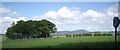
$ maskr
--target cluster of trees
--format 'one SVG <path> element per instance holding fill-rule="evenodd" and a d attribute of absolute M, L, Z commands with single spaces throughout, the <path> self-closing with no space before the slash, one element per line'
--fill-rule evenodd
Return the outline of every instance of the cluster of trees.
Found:
<path fill-rule="evenodd" d="M 66 37 L 74 37 L 81 36 L 81 34 L 66 34 Z"/>
<path fill-rule="evenodd" d="M 39 21 L 31 21 L 33 20 L 23 21 L 24 20 L 17 21 L 17 24 L 12 23 L 14 24 L 13 25 L 7 29 L 6 36 L 10 39 L 22 39 L 35 38 L 46 38 L 51 37 L 51 35 L 50 37 L 51 33 L 55 33 L 57 30 L 56 25 L 45 19 L 43 19 Z"/>
<path fill-rule="evenodd" d="M 103 34 L 99 33 L 98 34 L 94 34 L 94 36 L 113 36 L 113 34 L 111 34 L 101 33 Z"/>
<path fill-rule="evenodd" d="M 86 33 L 81 35 L 85 36 L 92 36 L 92 34 L 90 33 Z"/>
<path fill-rule="evenodd" d="M 89 33 L 85 33 L 83 34 L 66 34 L 66 37 L 71 37 L 84 36 L 113 36 L 113 34 L 107 33 L 94 33 L 96 34 Z"/>

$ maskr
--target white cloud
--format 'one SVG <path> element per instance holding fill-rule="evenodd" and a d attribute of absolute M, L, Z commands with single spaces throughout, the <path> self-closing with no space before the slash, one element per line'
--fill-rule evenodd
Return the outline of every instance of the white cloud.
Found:
<path fill-rule="evenodd" d="M 13 14 L 17 14 L 17 12 L 13 12 Z"/>
<path fill-rule="evenodd" d="M 25 17 L 13 18 L 9 17 L 11 16 L 7 16 L 2 18 L 1 18 L 0 22 L 0 26 L 5 25 L 3 24 L 14 22 L 12 21 L 16 22 L 20 20 L 25 20 Z"/>
<path fill-rule="evenodd" d="M 0 8 L 0 14 L 13 17 L 18 17 L 23 16 L 19 14 L 15 11 L 10 10 L 9 8 L 1 7 Z"/>
<path fill-rule="evenodd" d="M 98 19 L 93 18 L 90 20 L 95 21 Z"/>
<path fill-rule="evenodd" d="M 91 9 L 87 10 L 87 11 L 83 13 L 83 16 L 90 17 L 102 17 L 102 14 Z"/>
<path fill-rule="evenodd" d="M 10 13 L 12 11 L 10 10 L 9 9 L 0 7 L 0 14 L 6 13 Z"/>
<path fill-rule="evenodd" d="M 109 8 L 105 9 L 105 12 L 103 12 L 99 11 L 99 12 L 92 9 L 89 9 L 83 12 L 81 12 L 79 8 L 75 7 L 69 8 L 71 7 L 65 7 L 67 6 L 62 7 L 59 9 L 57 10 L 59 11 L 49 11 L 42 15 L 38 16 L 35 16 L 32 18 L 36 20 L 47 19 L 54 23 L 58 26 L 68 25 L 68 26 L 72 24 L 74 24 L 75 26 L 75 24 L 79 25 L 79 27 L 84 29 L 83 26 L 87 28 L 86 29 L 90 30 L 95 29 L 93 30 L 97 29 L 95 30 L 99 29 L 97 30 L 101 29 L 102 31 L 102 29 L 109 30 L 113 30 L 112 25 L 112 18 L 116 15 L 118 10 L 116 10 L 117 8 L 117 4 L 113 5 L 115 6 L 107 7 Z M 77 25 L 76 27 L 78 27 Z"/>
<path fill-rule="evenodd" d="M 56 15 L 57 17 L 57 13 L 53 11 L 48 11 L 50 12 L 45 13 L 45 15 L 43 16 L 55 19 L 57 19 Z"/>
<path fill-rule="evenodd" d="M 89 27 L 87 28 L 90 30 L 93 28 Z"/>
<path fill-rule="evenodd" d="M 4 17 L 2 19 L 2 16 L 0 22 L 1 20 L 0 25 L 0 26 L 5 25 L 3 24 L 10 23 L 12 20 L 12 18 L 8 16 Z"/>
<path fill-rule="evenodd" d="M 20 17 L 18 18 L 14 18 L 12 19 L 16 24 L 17 22 L 18 21 L 22 20 L 26 21 L 25 17 Z"/>
<path fill-rule="evenodd" d="M 9 17 L 11 16 L 7 16 L 5 17 L 1 17 L 0 20 L 1 18 L 0 23 L 0 30 L 1 28 L 0 33 L 5 33 L 8 27 L 11 27 L 12 22 L 15 21 L 13 22 L 17 23 L 17 21 L 22 20 L 26 21 L 25 17 L 13 18 Z"/>
<path fill-rule="evenodd" d="M 34 16 L 33 19 L 36 20 L 47 19 L 54 22 L 54 23 L 59 24 L 59 23 L 62 24 L 75 24 L 80 23 L 84 21 L 85 22 L 90 23 L 94 21 L 98 23 L 104 23 L 100 21 L 106 20 L 106 18 L 110 18 L 106 16 L 108 16 L 106 13 L 98 12 L 94 10 L 90 9 L 85 12 L 80 12 L 80 10 L 76 8 L 72 9 L 73 8 L 63 7 L 61 8 L 57 11 L 49 11 L 44 14 L 45 15 L 38 16 Z"/>
<path fill-rule="evenodd" d="M 71 9 L 67 7 L 63 7 L 59 9 L 57 13 L 60 17 L 69 18 L 73 17 L 75 15 L 73 14 Z"/>
<path fill-rule="evenodd" d="M 112 16 L 118 16 L 118 3 L 116 3 L 116 4 L 104 10 L 107 12 L 107 15 Z"/>
<path fill-rule="evenodd" d="M 1 28 L 0 33 L 5 33 L 8 27 L 10 27 L 12 22 L 15 21 L 13 22 L 17 23 L 17 21 L 22 20 L 26 20 L 25 17 L 21 17 L 21 15 L 20 15 L 15 11 L 13 11 L 7 8 L 1 7 L 0 8 L 0 14 L 2 14 L 2 16 L 0 18 L 0 30 Z M 3 15 L 4 15 L 4 16 L 3 17 Z M 17 16 L 17 17 L 16 18 L 16 16 Z"/>
<path fill-rule="evenodd" d="M 12 18 L 8 16 L 4 17 L 1 17 L 0 20 L 1 18 L 0 22 L 1 20 L 0 25 L 0 30 L 1 28 L 0 33 L 5 33 L 6 29 L 8 28 L 10 23 L 12 22 Z"/>
<path fill-rule="evenodd" d="M 73 8 L 63 7 L 61 8 L 57 11 L 49 11 L 44 14 L 45 15 L 39 16 L 35 16 L 32 18 L 38 19 L 36 20 L 41 19 L 47 19 L 56 23 L 57 24 L 67 24 L 76 23 L 80 22 L 79 18 L 80 20 L 80 12 L 77 7 L 76 9 L 75 7 Z"/>

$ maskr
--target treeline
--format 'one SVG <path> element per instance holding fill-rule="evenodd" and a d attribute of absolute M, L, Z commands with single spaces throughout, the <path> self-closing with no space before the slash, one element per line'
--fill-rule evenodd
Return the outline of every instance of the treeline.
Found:
<path fill-rule="evenodd" d="M 113 36 L 115 34 L 109 33 L 93 33 L 95 34 L 91 33 L 85 33 L 83 34 L 66 34 L 66 37 L 70 37 L 83 36 Z M 119 33 L 118 35 L 120 35 Z"/>
<path fill-rule="evenodd" d="M 39 21 L 31 21 L 33 20 L 23 21 L 24 20 L 17 21 L 17 24 L 16 24 L 13 22 L 11 27 L 8 28 L 6 34 L 6 36 L 10 39 L 23 39 L 36 38 L 46 38 L 50 37 L 51 33 L 55 33 L 57 30 L 56 25 L 53 23 L 45 19 L 43 19 Z"/>

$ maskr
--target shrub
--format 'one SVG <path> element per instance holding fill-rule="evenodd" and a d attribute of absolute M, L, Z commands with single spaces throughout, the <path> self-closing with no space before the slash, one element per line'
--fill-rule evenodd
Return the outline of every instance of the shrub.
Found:
<path fill-rule="evenodd" d="M 83 34 L 83 36 L 92 36 L 92 34 L 90 33 L 86 33 L 88 34 Z"/>
<path fill-rule="evenodd" d="M 106 36 L 108 34 L 105 33 L 103 34 L 102 35 L 102 36 Z"/>
<path fill-rule="evenodd" d="M 77 35 L 73 34 L 73 38 L 74 37 Z"/>
<path fill-rule="evenodd" d="M 71 37 L 73 36 L 69 34 L 69 37 Z"/>
<path fill-rule="evenodd" d="M 76 34 L 76 36 L 79 36 L 79 34 Z"/>
<path fill-rule="evenodd" d="M 69 37 L 68 33 L 66 36 L 67 37 Z"/>
<path fill-rule="evenodd" d="M 81 34 L 78 35 L 81 36 Z"/>

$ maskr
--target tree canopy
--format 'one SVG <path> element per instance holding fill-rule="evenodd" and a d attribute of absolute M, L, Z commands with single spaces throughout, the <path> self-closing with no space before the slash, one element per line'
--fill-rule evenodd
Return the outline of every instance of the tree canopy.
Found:
<path fill-rule="evenodd" d="M 53 23 L 45 19 L 43 19 L 39 21 L 31 21 L 33 20 L 23 21 L 24 20 L 17 21 L 17 24 L 13 25 L 7 29 L 6 36 L 10 39 L 22 39 L 35 38 L 45 38 L 50 37 L 51 33 L 55 33 L 57 30 L 56 25 Z"/>

